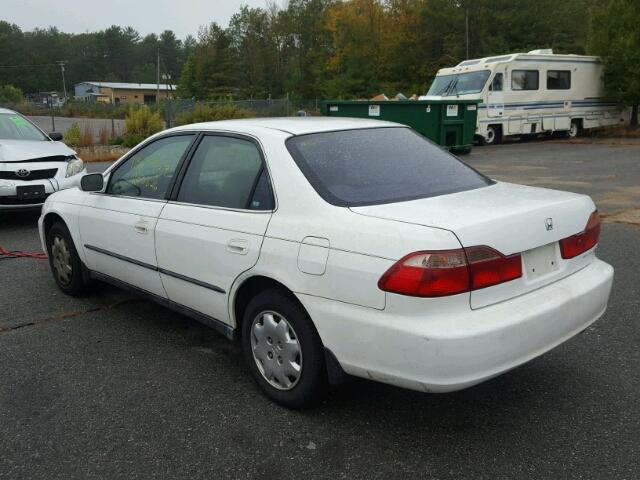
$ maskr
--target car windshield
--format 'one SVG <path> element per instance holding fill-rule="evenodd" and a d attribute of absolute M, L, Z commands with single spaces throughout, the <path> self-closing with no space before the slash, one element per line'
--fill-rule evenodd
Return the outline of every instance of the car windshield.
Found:
<path fill-rule="evenodd" d="M 0 140 L 28 140 L 45 141 L 49 139 L 37 128 L 30 122 L 19 114 L 11 113 L 0 113 Z"/>
<path fill-rule="evenodd" d="M 348 207 L 389 203 L 435 196 L 488 186 L 493 182 L 477 172 L 449 153 L 409 128 L 384 127 L 310 134 L 292 137 L 287 140 L 287 146 L 296 163 L 319 195 L 331 204 Z"/>
<path fill-rule="evenodd" d="M 490 70 L 484 70 L 480 71 L 449 75 L 436 76 L 427 94 L 433 96 L 451 96 L 467 94 L 478 93 L 483 89 L 490 75 Z"/>

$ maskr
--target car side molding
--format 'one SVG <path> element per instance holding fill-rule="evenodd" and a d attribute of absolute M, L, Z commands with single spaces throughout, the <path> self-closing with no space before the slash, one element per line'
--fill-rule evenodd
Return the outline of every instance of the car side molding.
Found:
<path fill-rule="evenodd" d="M 183 275 L 166 269 L 142 262 L 132 258 L 91 245 L 85 244 L 85 248 L 120 260 L 134 264 L 138 266 L 176 278 L 222 294 L 226 294 L 225 290 L 215 285 L 211 284 Z"/>

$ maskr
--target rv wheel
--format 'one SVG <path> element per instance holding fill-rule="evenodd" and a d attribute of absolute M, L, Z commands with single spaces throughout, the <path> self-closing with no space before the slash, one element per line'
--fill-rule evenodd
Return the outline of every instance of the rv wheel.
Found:
<path fill-rule="evenodd" d="M 580 133 L 580 126 L 578 122 L 577 121 L 573 121 L 568 132 L 568 137 L 571 138 L 576 138 Z"/>
<path fill-rule="evenodd" d="M 484 139 L 484 144 L 491 145 L 500 143 L 501 137 L 501 130 L 496 126 L 492 125 L 487 127 L 487 131 L 486 136 Z"/>

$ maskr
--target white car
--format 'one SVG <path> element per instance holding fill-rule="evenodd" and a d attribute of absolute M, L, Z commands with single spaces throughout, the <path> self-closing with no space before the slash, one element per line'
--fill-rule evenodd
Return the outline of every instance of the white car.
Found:
<path fill-rule="evenodd" d="M 426 392 L 449 392 L 474 385 L 531 360 L 587 328 L 606 311 L 614 270 L 594 255 L 601 223 L 589 196 L 491 181 L 405 126 L 373 120 L 310 118 L 246 119 L 187 125 L 165 131 L 147 139 L 104 173 L 84 176 L 81 188 L 56 193 L 47 199 L 38 226 L 57 284 L 65 293 L 78 294 L 91 278 L 129 288 L 210 325 L 231 339 L 239 337 L 250 371 L 267 395 L 285 406 L 298 407 L 313 402 L 344 373 Z"/>
<path fill-rule="evenodd" d="M 0 108 L 0 210 L 27 209 L 40 208 L 47 197 L 54 192 L 79 185 L 81 178 L 86 172 L 83 162 L 77 157 L 76 152 L 61 142 L 62 136 L 58 133 L 46 134 L 25 117 L 14 111 Z"/>

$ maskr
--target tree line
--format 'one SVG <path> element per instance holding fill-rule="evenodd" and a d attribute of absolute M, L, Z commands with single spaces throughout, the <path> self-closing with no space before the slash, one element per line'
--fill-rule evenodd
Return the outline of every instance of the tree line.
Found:
<path fill-rule="evenodd" d="M 11 84 L 26 93 L 50 91 L 63 91 L 61 67 L 58 62 L 64 62 L 66 88 L 71 95 L 74 83 L 86 81 L 156 82 L 156 53 L 160 52 L 162 73 L 169 74 L 174 80 L 179 78 L 183 64 L 195 47 L 196 41 L 192 35 L 181 41 L 170 29 L 158 34 L 150 34 L 143 37 L 133 28 L 116 26 L 97 32 L 76 34 L 64 33 L 53 27 L 25 32 L 16 25 L 0 20 L 0 85 Z"/>
<path fill-rule="evenodd" d="M 156 53 L 160 51 L 162 71 L 178 82 L 180 97 L 199 99 L 289 97 L 298 99 L 369 97 L 380 92 L 422 94 L 439 68 L 453 65 L 464 59 L 551 47 L 556 53 L 599 54 L 606 58 L 610 93 L 618 98 L 638 103 L 640 95 L 639 77 L 629 78 L 640 63 L 640 4 L 638 0 L 538 0 L 534 2 L 521 0 L 289 0 L 284 7 L 272 2 L 265 8 L 241 7 L 226 27 L 213 22 L 200 28 L 196 35 L 180 40 L 171 30 L 142 37 L 133 28 L 114 26 L 99 32 L 79 34 L 62 33 L 55 28 L 25 32 L 15 25 L 0 21 L 0 84 L 12 84 L 27 92 L 42 90 L 61 90 L 61 75 L 56 61 L 65 59 L 68 85 L 87 80 L 138 82 L 154 82 L 156 77 Z"/>

